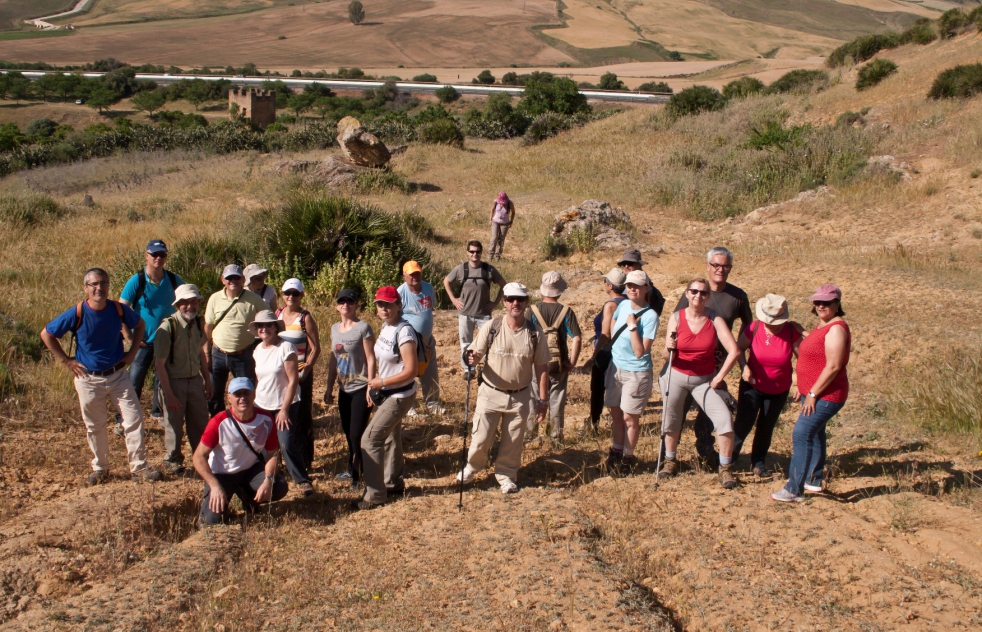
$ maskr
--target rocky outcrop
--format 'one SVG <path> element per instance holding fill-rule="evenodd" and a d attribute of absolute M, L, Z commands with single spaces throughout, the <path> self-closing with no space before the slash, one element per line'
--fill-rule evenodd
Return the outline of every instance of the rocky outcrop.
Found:
<path fill-rule="evenodd" d="M 567 236 L 572 230 L 592 230 L 595 238 L 595 247 L 599 249 L 614 249 L 631 247 L 635 242 L 634 238 L 623 229 L 629 229 L 632 225 L 630 217 L 626 212 L 603 201 L 593 200 L 586 200 L 579 205 L 571 207 L 558 214 L 552 232 L 553 237 Z"/>
<path fill-rule="evenodd" d="M 366 130 L 357 119 L 349 116 L 338 122 L 338 130 L 337 141 L 346 159 L 355 165 L 377 168 L 385 166 L 391 158 L 391 154 L 382 141 L 373 134 Z"/>
<path fill-rule="evenodd" d="M 274 173 L 301 175 L 307 182 L 318 183 L 337 188 L 353 185 L 359 173 L 364 170 L 339 159 L 339 158 L 331 156 L 322 161 L 282 161 L 277 163 L 269 170 Z"/>

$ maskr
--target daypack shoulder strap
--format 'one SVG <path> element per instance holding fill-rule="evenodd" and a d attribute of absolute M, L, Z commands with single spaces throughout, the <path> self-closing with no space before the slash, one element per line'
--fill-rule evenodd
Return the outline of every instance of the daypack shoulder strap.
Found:
<path fill-rule="evenodd" d="M 259 460 L 260 463 L 265 464 L 265 457 L 258 452 L 253 446 L 251 442 L 248 438 L 239 424 L 230 411 L 230 409 L 225 410 L 228 419 L 232 421 L 238 432 L 248 448 Z"/>
<path fill-rule="evenodd" d="M 608 349 L 612 348 L 613 344 L 626 329 L 628 325 L 625 322 L 615 333 L 606 347 Z M 636 320 L 640 320 L 640 318 L 643 314 L 652 309 L 649 307 L 645 307 L 637 312 L 635 315 Z"/>
<path fill-rule="evenodd" d="M 217 319 L 212 328 L 216 328 L 222 321 L 230 311 L 239 301 L 243 295 L 246 290 L 243 290 L 243 293 L 241 293 L 231 302 L 229 306 Z"/>
<path fill-rule="evenodd" d="M 170 281 L 172 288 L 176 290 L 177 287 L 179 287 L 177 278 L 176 274 L 169 270 L 165 270 L 166 274 Z"/>

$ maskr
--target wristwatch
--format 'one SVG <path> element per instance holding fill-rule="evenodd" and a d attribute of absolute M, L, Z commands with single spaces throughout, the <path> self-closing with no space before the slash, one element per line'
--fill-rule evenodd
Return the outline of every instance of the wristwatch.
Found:
<path fill-rule="evenodd" d="M 274 476 L 267 476 L 269 475 L 265 476 L 265 481 L 272 483 L 274 482 L 275 478 Z"/>
<path fill-rule="evenodd" d="M 538 399 L 538 404 L 541 405 L 548 405 L 548 399 Z"/>
<path fill-rule="evenodd" d="M 627 326 L 627 330 L 632 332 L 637 330 L 637 325 L 635 324 L 633 325 L 629 325 Z"/>
<path fill-rule="evenodd" d="M 817 400 L 817 394 L 813 391 L 809 391 L 808 396 L 809 397 L 811 397 Z"/>

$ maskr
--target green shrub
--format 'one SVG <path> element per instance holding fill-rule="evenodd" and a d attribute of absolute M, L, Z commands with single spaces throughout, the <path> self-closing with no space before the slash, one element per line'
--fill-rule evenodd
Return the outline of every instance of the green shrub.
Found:
<path fill-rule="evenodd" d="M 434 83 L 438 82 L 438 78 L 434 75 L 428 73 L 424 73 L 413 77 L 413 82 L 425 82 Z"/>
<path fill-rule="evenodd" d="M 457 101 L 461 96 L 459 92 L 452 86 L 447 85 L 440 88 L 436 89 L 434 93 L 435 95 L 441 103 L 451 103 Z"/>
<path fill-rule="evenodd" d="M 969 16 L 960 9 L 954 8 L 943 13 L 936 22 L 939 34 L 942 39 L 949 39 L 963 32 L 971 23 Z"/>
<path fill-rule="evenodd" d="M 928 93 L 928 97 L 935 100 L 945 98 L 968 98 L 982 92 L 982 63 L 976 63 L 957 66 L 946 70 L 938 75 Z"/>
<path fill-rule="evenodd" d="M 484 70 L 474 79 L 474 83 L 482 84 L 487 85 L 492 85 L 495 83 L 496 79 L 489 70 Z"/>
<path fill-rule="evenodd" d="M 533 145 L 552 137 L 563 131 L 569 129 L 569 123 L 562 117 L 553 113 L 547 113 L 535 118 L 528 127 L 523 137 L 523 145 Z"/>
<path fill-rule="evenodd" d="M 5 400 L 10 396 L 14 394 L 18 391 L 18 386 L 14 377 L 13 373 L 7 364 L 0 362 L 0 402 Z"/>
<path fill-rule="evenodd" d="M 627 90 L 627 88 L 623 81 L 619 80 L 616 74 L 612 72 L 607 72 L 600 77 L 600 81 L 598 87 L 603 90 L 619 91 L 623 90 Z"/>
<path fill-rule="evenodd" d="M 926 45 L 936 40 L 938 37 L 930 20 L 925 18 L 918 21 L 902 33 L 900 39 L 902 44 L 913 43 L 920 45 Z"/>
<path fill-rule="evenodd" d="M 848 127 L 858 123 L 864 126 L 865 120 L 861 113 L 850 111 L 846 111 L 837 118 L 835 125 L 837 127 Z"/>
<path fill-rule="evenodd" d="M 765 84 L 761 81 L 753 77 L 746 76 L 728 83 L 723 87 L 722 95 L 728 99 L 745 98 L 749 96 L 759 94 L 764 92 L 766 88 Z"/>
<path fill-rule="evenodd" d="M 206 297 L 222 288 L 221 274 L 224 267 L 232 263 L 243 265 L 250 260 L 253 249 L 252 245 L 226 238 L 216 238 L 205 235 L 197 235 L 181 240 L 171 247 L 167 266 L 186 281 L 197 285 L 201 294 Z M 142 267 L 142 254 L 137 251 L 140 255 L 138 264 L 129 268 L 130 275 Z"/>
<path fill-rule="evenodd" d="M 464 142 L 464 135 L 456 121 L 450 118 L 443 118 L 422 125 L 418 130 L 418 137 L 419 141 L 427 144 L 445 144 L 460 148 L 463 148 Z"/>
<path fill-rule="evenodd" d="M 41 194 L 18 195 L 7 193 L 0 193 L 0 221 L 8 222 L 16 226 L 35 226 L 48 220 L 57 220 L 67 215 L 70 212 L 48 196 Z"/>
<path fill-rule="evenodd" d="M 356 186 L 361 193 L 366 194 L 375 194 L 384 192 L 393 189 L 404 192 L 409 192 L 409 183 L 405 177 L 387 168 L 381 169 L 373 169 L 360 172 L 356 178 Z"/>
<path fill-rule="evenodd" d="M 26 134 L 30 136 L 34 136 L 46 138 L 52 136 L 59 125 L 49 118 L 32 120 L 26 129 Z"/>
<path fill-rule="evenodd" d="M 550 112 L 567 115 L 590 112 L 591 108 L 588 103 L 585 96 L 579 93 L 578 87 L 574 81 L 565 77 L 554 77 L 551 73 L 541 72 L 534 72 L 525 79 L 523 95 L 518 105 L 518 110 L 529 117 L 536 117 Z"/>
<path fill-rule="evenodd" d="M 722 93 L 709 86 L 697 85 L 685 89 L 671 97 L 667 105 L 666 110 L 671 117 L 677 117 L 694 115 L 704 112 L 719 110 L 725 107 L 727 100 Z"/>
<path fill-rule="evenodd" d="M 803 93 L 823 89 L 828 86 L 829 80 L 828 74 L 820 70 L 797 69 L 787 73 L 771 84 L 767 90 L 771 93 Z"/>
<path fill-rule="evenodd" d="M 848 63 L 860 63 L 872 58 L 881 50 L 895 48 L 902 43 L 902 35 L 893 32 L 860 36 L 852 41 L 842 45 L 830 53 L 826 61 L 826 65 L 831 68 L 842 66 Z"/>
<path fill-rule="evenodd" d="M 45 348 L 39 336 L 38 332 L 24 323 L 0 312 L 0 350 L 4 350 L 4 354 L 11 354 L 18 358 L 36 361 L 41 359 Z"/>
<path fill-rule="evenodd" d="M 648 92 L 666 94 L 673 94 L 673 90 L 666 82 L 647 82 L 638 86 L 637 90 L 643 92 Z"/>
<path fill-rule="evenodd" d="M 886 59 L 877 59 L 863 66 L 859 70 L 856 85 L 856 89 L 860 91 L 869 88 L 878 84 L 888 76 L 896 72 L 898 67 L 894 62 Z"/>
<path fill-rule="evenodd" d="M 746 142 L 746 146 L 753 149 L 772 149 L 785 150 L 791 147 L 800 146 L 811 129 L 808 125 L 784 128 L 779 121 L 769 120 L 761 127 L 750 125 L 750 133 Z"/>
<path fill-rule="evenodd" d="M 570 254 L 565 240 L 561 237 L 555 237 L 550 234 L 545 237 L 541 246 L 540 250 L 546 260 L 554 260 L 560 257 L 564 257 Z"/>

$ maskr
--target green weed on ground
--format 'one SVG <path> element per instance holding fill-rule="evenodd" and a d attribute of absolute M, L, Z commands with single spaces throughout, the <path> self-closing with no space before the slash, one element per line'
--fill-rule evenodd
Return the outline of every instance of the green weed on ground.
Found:
<path fill-rule="evenodd" d="M 974 435 L 977 440 L 982 436 L 982 348 L 977 344 L 957 347 L 939 348 L 931 361 L 910 371 L 896 398 L 901 405 L 899 409 L 906 410 L 919 425 L 936 432 Z"/>

